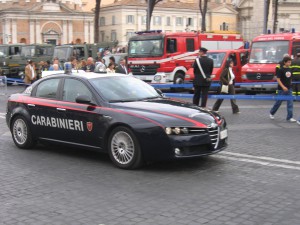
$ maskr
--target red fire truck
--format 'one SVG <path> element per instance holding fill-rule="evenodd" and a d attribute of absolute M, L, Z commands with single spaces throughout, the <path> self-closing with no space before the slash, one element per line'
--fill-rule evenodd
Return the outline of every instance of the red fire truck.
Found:
<path fill-rule="evenodd" d="M 264 92 L 275 91 L 277 87 L 277 84 L 269 84 L 267 83 L 276 81 L 275 72 L 276 65 L 282 60 L 284 54 L 295 55 L 296 53 L 296 49 L 300 49 L 300 33 L 281 33 L 279 34 L 271 34 L 261 35 L 253 39 L 252 44 L 250 50 L 250 57 L 248 63 L 242 67 L 242 82 L 250 83 L 253 82 L 258 82 L 261 84 L 245 85 L 241 85 L 241 89 L 249 93 L 252 92 Z"/>
<path fill-rule="evenodd" d="M 236 49 L 243 48 L 244 43 L 241 35 L 233 34 L 222 34 L 204 33 L 192 32 L 170 33 L 163 33 L 160 31 L 148 31 L 146 32 L 137 32 L 137 35 L 130 38 L 128 45 L 128 66 L 131 74 L 136 77 L 147 82 L 154 83 L 173 83 L 178 84 L 184 82 L 186 72 L 190 68 L 198 53 L 199 47 L 205 47 L 210 50 L 225 49 Z"/>

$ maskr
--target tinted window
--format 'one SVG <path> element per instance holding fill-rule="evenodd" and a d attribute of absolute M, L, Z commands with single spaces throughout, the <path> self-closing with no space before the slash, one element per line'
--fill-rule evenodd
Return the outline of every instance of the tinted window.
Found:
<path fill-rule="evenodd" d="M 194 45 L 194 39 L 186 39 L 186 46 L 187 52 L 193 52 L 195 50 Z"/>
<path fill-rule="evenodd" d="M 84 95 L 89 96 L 92 100 L 92 94 L 85 84 L 84 85 L 81 81 L 74 79 L 66 79 L 64 83 L 63 94 L 63 100 L 66 101 L 72 102 L 76 102 L 76 98 L 80 95 Z"/>
<path fill-rule="evenodd" d="M 56 99 L 56 95 L 58 91 L 57 91 L 60 79 L 50 79 L 45 81 L 44 81 L 39 84 L 37 88 L 36 95 L 36 97 L 47 98 L 52 99 Z"/>
<path fill-rule="evenodd" d="M 177 52 L 177 40 L 175 39 L 167 39 L 167 53 L 172 53 Z"/>

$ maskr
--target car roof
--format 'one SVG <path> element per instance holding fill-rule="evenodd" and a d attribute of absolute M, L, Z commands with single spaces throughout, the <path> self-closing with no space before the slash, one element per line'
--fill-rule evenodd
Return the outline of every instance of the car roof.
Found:
<path fill-rule="evenodd" d="M 45 78 L 52 77 L 52 78 L 56 76 L 58 77 L 58 76 L 62 77 L 61 76 L 65 77 L 72 76 L 87 79 L 91 79 L 103 77 L 122 77 L 129 76 L 124 74 L 118 73 L 113 73 L 115 74 L 109 73 L 104 73 L 86 72 L 82 71 L 77 73 L 76 72 L 72 72 L 71 74 L 60 73 L 56 73 L 51 75 L 46 76 Z"/>

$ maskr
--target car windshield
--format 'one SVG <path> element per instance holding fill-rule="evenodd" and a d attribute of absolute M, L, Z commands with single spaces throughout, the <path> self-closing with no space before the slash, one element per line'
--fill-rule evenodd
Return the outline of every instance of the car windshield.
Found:
<path fill-rule="evenodd" d="M 8 48 L 4 46 L 0 46 L 0 57 L 8 56 L 7 55 Z"/>
<path fill-rule="evenodd" d="M 131 40 L 129 43 L 128 56 L 131 57 L 137 57 L 158 56 L 162 56 L 163 54 L 163 40 L 161 39 L 157 39 L 155 40 Z"/>
<path fill-rule="evenodd" d="M 22 47 L 21 54 L 21 56 L 26 57 L 31 57 L 35 56 L 35 46 L 24 46 L 26 47 Z"/>
<path fill-rule="evenodd" d="M 222 65 L 225 57 L 225 53 L 223 52 L 211 52 L 207 53 L 207 56 L 212 59 L 213 59 L 214 63 L 214 68 L 220 68 Z"/>
<path fill-rule="evenodd" d="M 72 49 L 71 47 L 57 47 L 59 48 L 55 48 L 54 51 L 53 57 L 55 58 L 56 57 L 60 60 L 64 61 L 68 61 L 66 60 L 70 57 Z"/>
<path fill-rule="evenodd" d="M 100 94 L 103 97 L 109 102 L 122 102 L 139 101 L 143 100 L 159 98 L 161 97 L 155 89 L 151 86 L 140 80 L 130 76 L 112 76 L 108 77 L 95 78 L 90 81 L 95 88 Z"/>
<path fill-rule="evenodd" d="M 257 64 L 266 63 L 277 63 L 281 61 L 284 55 L 284 54 L 288 54 L 289 41 L 265 41 L 263 42 L 254 42 L 252 45 L 249 63 L 259 63 Z"/>

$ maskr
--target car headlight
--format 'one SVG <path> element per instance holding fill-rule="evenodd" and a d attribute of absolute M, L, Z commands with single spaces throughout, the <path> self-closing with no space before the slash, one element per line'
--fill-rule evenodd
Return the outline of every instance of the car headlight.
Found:
<path fill-rule="evenodd" d="M 161 75 L 157 75 L 155 76 L 154 77 L 155 82 L 156 81 L 160 81 L 162 79 Z"/>
<path fill-rule="evenodd" d="M 170 135 L 174 134 L 176 135 L 183 134 L 187 134 L 189 133 L 188 128 L 184 127 L 183 128 L 179 127 L 166 127 L 165 130 L 166 134 Z"/>

